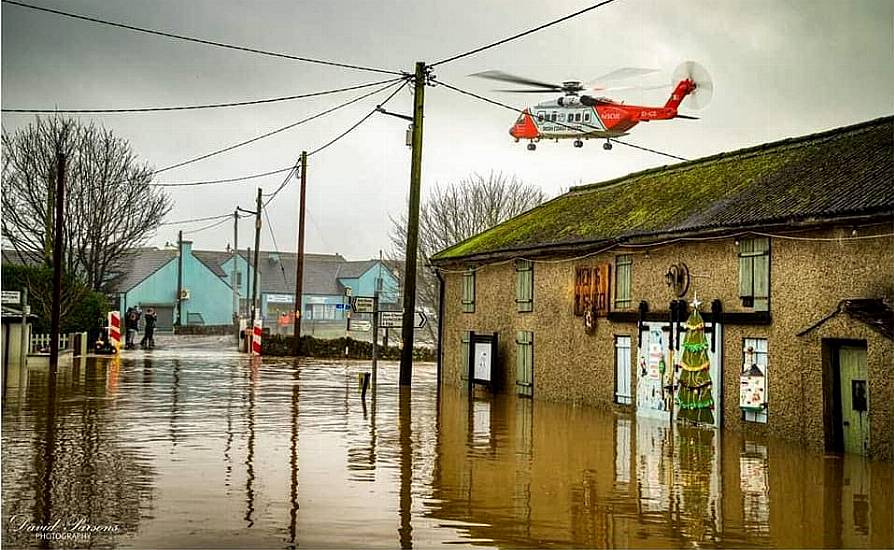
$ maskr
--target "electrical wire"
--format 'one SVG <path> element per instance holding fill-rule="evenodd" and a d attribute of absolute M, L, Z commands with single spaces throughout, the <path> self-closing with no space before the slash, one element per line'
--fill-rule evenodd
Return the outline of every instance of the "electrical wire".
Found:
<path fill-rule="evenodd" d="M 273 192 L 268 195 L 268 199 L 262 204 L 264 208 L 273 201 L 274 198 L 284 189 L 297 168 L 297 164 L 286 176 L 280 184 Z"/>
<path fill-rule="evenodd" d="M 157 174 L 200 161 L 235 149 L 258 141 L 293 128 L 316 119 L 388 89 L 403 78 L 389 80 L 387 85 L 364 94 L 338 105 L 311 116 L 292 123 L 255 137 L 184 161 L 155 170 L 152 174 Z"/>
<path fill-rule="evenodd" d="M 503 108 L 522 114 L 528 114 L 526 111 L 503 103 L 459 88 L 439 80 L 436 83 L 454 91 Z M 689 159 L 672 154 L 620 141 L 615 138 L 606 138 L 609 142 L 614 142 L 677 160 L 686 161 Z M 551 123 L 579 132 L 583 135 L 588 133 L 586 130 L 557 121 Z M 599 131 L 603 131 L 604 129 L 585 123 L 581 123 L 581 126 L 585 126 L 589 129 Z"/>
<path fill-rule="evenodd" d="M 310 156 L 320 152 L 344 137 L 359 126 L 379 110 L 383 106 L 386 104 L 410 82 L 406 80 L 403 85 L 394 90 L 390 95 L 356 123 L 340 134 L 325 144 L 309 152 L 307 156 Z"/>
<path fill-rule="evenodd" d="M 262 208 L 267 224 L 268 229 L 272 238 L 273 243 L 275 252 L 279 255 L 278 245 L 276 240 L 275 233 L 273 230 L 271 221 L 265 204 Z M 284 267 L 282 262 L 279 262 L 282 274 L 284 284 L 288 284 Z"/>
<path fill-rule="evenodd" d="M 228 49 L 268 56 L 348 69 L 387 74 L 400 75 L 404 73 L 397 71 L 311 58 L 241 46 L 182 35 L 119 23 L 34 5 L 12 0 L 2 0 L 3 3 L 61 16 L 143 33 L 213 46 Z"/>
<path fill-rule="evenodd" d="M 410 82 L 406 79 L 402 86 L 398 87 L 373 109 L 350 127 L 328 142 L 312 151 L 308 152 L 307 158 L 325 149 L 344 137 L 354 130 L 378 111 L 379 108 L 386 104 Z M 264 207 L 271 203 L 275 198 L 286 186 L 293 172 L 290 172 L 284 180 L 273 192 L 269 194 L 268 198 L 264 203 Z"/>
<path fill-rule="evenodd" d="M 183 187 L 209 185 L 219 184 L 234 183 L 267 176 L 293 170 L 293 166 L 280 169 L 251 175 L 223 179 L 185 182 L 171 182 L 149 183 L 148 186 L 153 187 Z"/>
<path fill-rule="evenodd" d="M 232 213 L 228 213 L 215 216 L 211 216 L 195 218 L 167 222 L 163 222 L 158 225 L 162 226 L 175 225 L 179 225 L 203 221 L 215 220 L 223 218 L 232 216 Z"/>
<path fill-rule="evenodd" d="M 0 109 L 4 113 L 57 114 L 124 114 L 162 112 L 194 110 L 235 107 L 281 102 L 328 95 L 376 86 L 394 81 L 393 78 L 347 87 L 295 95 L 264 99 L 235 102 L 182 106 L 135 108 L 107 109 Z"/>
<path fill-rule="evenodd" d="M 210 224 L 197 229 L 183 231 L 183 234 L 193 234 L 217 227 L 229 221 L 228 219 L 221 219 L 221 220 L 214 222 Z"/>
<path fill-rule="evenodd" d="M 439 61 L 428 66 L 431 67 L 451 62 L 515 40 L 560 23 L 594 10 L 598 8 L 611 3 L 616 0 L 604 0 L 602 1 L 573 13 L 531 29 L 521 32 L 503 39 Z"/>

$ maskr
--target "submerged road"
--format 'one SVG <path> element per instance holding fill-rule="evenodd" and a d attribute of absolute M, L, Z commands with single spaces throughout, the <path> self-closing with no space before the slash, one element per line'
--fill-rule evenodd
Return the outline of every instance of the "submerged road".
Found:
<path fill-rule="evenodd" d="M 870 462 L 856 456 L 821 456 L 780 441 L 666 425 L 618 413 L 504 396 L 469 400 L 467 393 L 453 388 L 436 389 L 434 364 L 416 365 L 412 393 L 399 390 L 397 363 L 381 363 L 378 388 L 361 400 L 357 374 L 369 370 L 368 362 L 272 359 L 253 360 L 216 344 L 212 349 L 193 346 L 132 352 L 119 359 L 95 358 L 60 369 L 55 396 L 48 389 L 46 371 L 33 367 L 20 385 L 7 388 L 2 417 L 3 544 L 12 547 L 390 547 L 429 547 L 443 544 L 506 547 L 894 547 L 894 504 L 891 464 Z"/>

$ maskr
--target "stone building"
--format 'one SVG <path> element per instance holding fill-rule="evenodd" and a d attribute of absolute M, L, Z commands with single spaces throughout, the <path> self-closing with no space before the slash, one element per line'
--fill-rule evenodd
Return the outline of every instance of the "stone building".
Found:
<path fill-rule="evenodd" d="M 476 360 L 478 334 L 496 335 L 496 358 L 491 390 L 626 410 L 662 419 L 679 412 L 673 405 L 679 388 L 681 343 L 686 339 L 686 318 L 698 301 L 708 340 L 713 411 L 706 423 L 730 429 L 773 434 L 816 448 L 854 452 L 887 459 L 894 458 L 894 318 L 890 304 L 894 291 L 894 152 L 891 116 L 857 125 L 645 171 L 601 183 L 576 187 L 543 205 L 435 255 L 431 260 L 443 279 L 440 375 L 443 384 L 464 385 L 479 377 L 469 365 Z"/>

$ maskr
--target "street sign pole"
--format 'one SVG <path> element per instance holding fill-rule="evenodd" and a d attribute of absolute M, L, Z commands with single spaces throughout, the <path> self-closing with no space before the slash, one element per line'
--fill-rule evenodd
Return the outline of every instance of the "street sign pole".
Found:
<path fill-rule="evenodd" d="M 28 305 L 28 288 L 24 286 L 22 293 L 21 305 L 22 311 L 21 341 L 20 354 L 20 369 L 24 369 L 27 365 L 28 343 L 27 325 Z M 22 379 L 20 376 L 20 384 Z"/>
<path fill-rule="evenodd" d="M 377 369 L 378 341 L 379 319 L 379 291 L 376 289 L 374 296 L 373 307 L 372 330 L 372 382 L 373 390 L 376 391 L 377 385 Z"/>

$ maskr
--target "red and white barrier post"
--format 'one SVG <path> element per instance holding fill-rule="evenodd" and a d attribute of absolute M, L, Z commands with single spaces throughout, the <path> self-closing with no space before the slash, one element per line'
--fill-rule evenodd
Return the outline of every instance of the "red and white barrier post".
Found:
<path fill-rule="evenodd" d="M 252 331 L 251 346 L 251 355 L 261 356 L 262 329 L 262 320 L 255 320 L 254 326 Z"/>
<path fill-rule="evenodd" d="M 108 332 L 110 344 L 115 347 L 116 350 L 120 350 L 121 346 L 122 325 L 121 320 L 121 315 L 119 311 L 108 311 Z"/>

